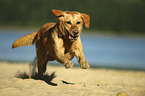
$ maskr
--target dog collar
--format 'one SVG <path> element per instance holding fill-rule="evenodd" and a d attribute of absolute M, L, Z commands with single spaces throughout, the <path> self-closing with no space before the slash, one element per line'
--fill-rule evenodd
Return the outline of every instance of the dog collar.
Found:
<path fill-rule="evenodd" d="M 59 30 L 58 37 L 61 38 L 63 36 L 61 32 Z"/>
<path fill-rule="evenodd" d="M 59 38 L 63 37 L 63 35 L 59 28 L 59 26 L 57 26 L 58 30 L 58 36 Z"/>

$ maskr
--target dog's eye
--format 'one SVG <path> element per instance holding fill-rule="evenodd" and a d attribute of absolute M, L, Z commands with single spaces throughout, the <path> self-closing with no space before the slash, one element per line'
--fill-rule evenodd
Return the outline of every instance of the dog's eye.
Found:
<path fill-rule="evenodd" d="M 82 22 L 79 21 L 75 24 L 80 24 Z"/>
<path fill-rule="evenodd" d="M 68 24 L 71 24 L 71 22 L 69 21 L 65 22 Z"/>

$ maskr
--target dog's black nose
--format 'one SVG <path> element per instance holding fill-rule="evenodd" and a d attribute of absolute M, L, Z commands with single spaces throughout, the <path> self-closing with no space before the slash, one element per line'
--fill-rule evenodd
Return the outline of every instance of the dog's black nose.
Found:
<path fill-rule="evenodd" d="M 73 34 L 76 35 L 80 34 L 79 33 L 79 31 L 77 30 L 73 30 Z"/>

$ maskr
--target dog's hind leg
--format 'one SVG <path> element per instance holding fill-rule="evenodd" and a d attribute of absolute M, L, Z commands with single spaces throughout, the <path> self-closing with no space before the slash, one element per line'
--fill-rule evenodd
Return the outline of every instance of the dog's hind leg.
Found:
<path fill-rule="evenodd" d="M 56 59 L 54 58 L 49 54 L 47 54 L 47 58 L 45 64 L 44 62 L 42 69 L 43 67 L 43 73 L 45 73 L 47 68 L 47 63 L 50 61 L 54 61 Z"/>
<path fill-rule="evenodd" d="M 36 45 L 37 58 L 38 66 L 38 74 L 39 76 L 43 76 L 43 73 L 45 73 L 45 70 L 47 69 L 43 68 L 43 66 L 46 66 L 47 62 L 47 51 L 44 46 L 41 40 L 37 40 Z M 46 69 L 44 70 L 42 69 Z"/>

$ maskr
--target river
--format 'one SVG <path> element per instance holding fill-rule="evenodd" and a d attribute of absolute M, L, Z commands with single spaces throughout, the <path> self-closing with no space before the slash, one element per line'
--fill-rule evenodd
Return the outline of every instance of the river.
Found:
<path fill-rule="evenodd" d="M 85 56 L 91 66 L 98 67 L 106 67 L 123 68 L 134 69 L 145 70 L 145 38 L 130 37 L 112 36 L 106 36 L 94 34 L 86 34 L 82 33 L 81 35 L 84 51 Z M 0 29 L 0 60 L 3 61 L 23 62 L 27 61 L 28 62 L 33 61 L 33 60 L 35 57 L 36 52 L 35 51 L 35 46 L 21 47 L 13 49 L 11 49 L 12 43 L 17 39 L 29 33 L 33 33 L 29 30 L 14 30 L 10 29 L 4 30 L 5 29 Z M 76 58 L 72 60 L 75 64 L 76 65 L 78 65 Z"/>

